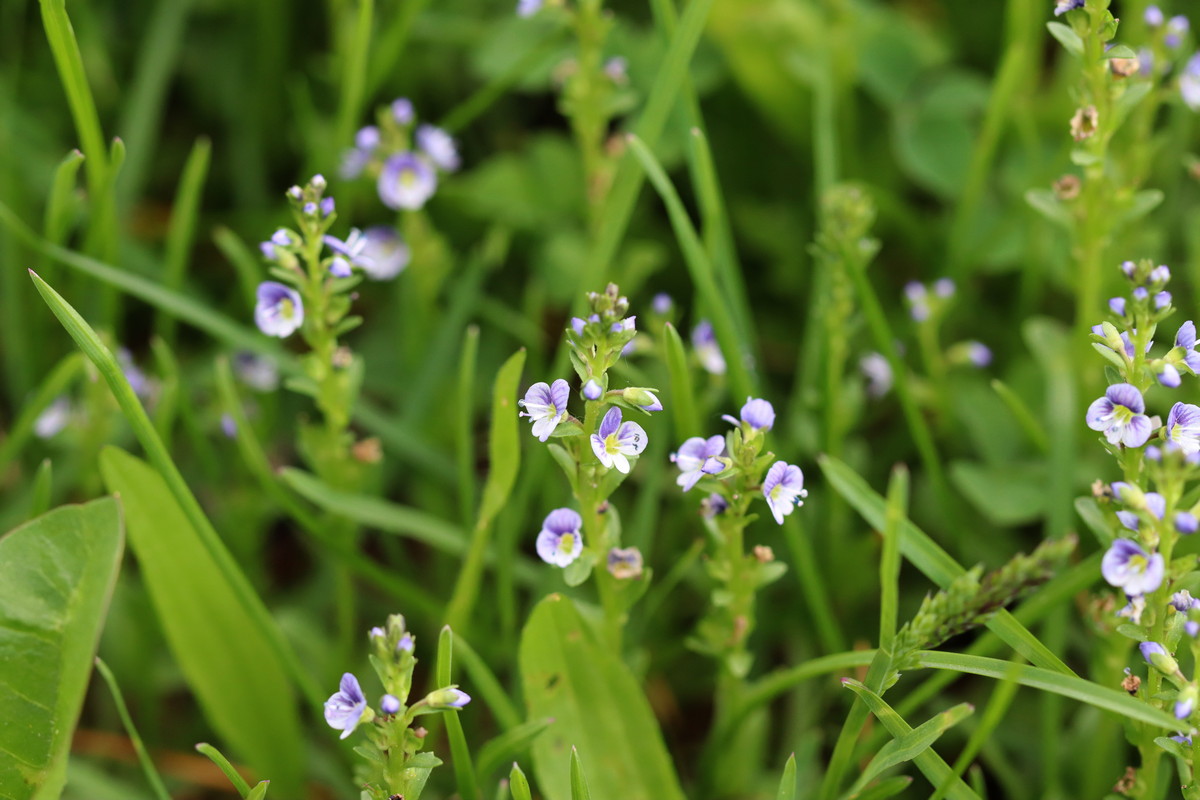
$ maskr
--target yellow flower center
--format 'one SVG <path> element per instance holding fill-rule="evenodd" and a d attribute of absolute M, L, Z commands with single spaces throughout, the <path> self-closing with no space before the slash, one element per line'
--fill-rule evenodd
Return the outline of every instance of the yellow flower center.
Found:
<path fill-rule="evenodd" d="M 561 552 L 570 553 L 573 549 L 575 539 L 575 535 L 571 533 L 566 533 L 561 536 L 558 543 L 558 548 Z"/>

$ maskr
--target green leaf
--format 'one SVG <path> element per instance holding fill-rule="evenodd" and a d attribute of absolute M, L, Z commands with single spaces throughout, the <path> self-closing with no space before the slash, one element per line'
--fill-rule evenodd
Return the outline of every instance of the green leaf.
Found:
<path fill-rule="evenodd" d="M 228 760 L 218 749 L 207 743 L 200 743 L 195 746 L 196 750 L 206 756 L 216 764 L 231 782 L 242 798 L 246 798 L 250 791 L 249 785 Z"/>
<path fill-rule="evenodd" d="M 1177 730 L 1180 722 L 1172 715 L 1135 698 L 1122 691 L 1103 686 L 1072 675 L 1065 675 L 1041 668 L 1013 663 L 1008 661 L 964 654 L 929 651 L 922 651 L 917 655 L 920 667 L 953 670 L 1003 680 L 1010 680 L 1032 688 L 1050 692 L 1087 703 L 1133 720 L 1170 730 Z"/>
<path fill-rule="evenodd" d="M 569 454 L 567 450 L 560 445 L 553 443 L 548 443 L 547 448 L 551 456 L 561 468 L 566 476 L 574 494 L 578 494 L 578 466 L 573 457 Z"/>
<path fill-rule="evenodd" d="M 776 800 L 795 800 L 796 796 L 796 769 L 795 754 L 791 753 L 786 763 L 776 796 Z"/>
<path fill-rule="evenodd" d="M 695 402 L 695 394 L 687 357 L 680 335 L 672 324 L 666 323 L 663 327 L 663 335 L 670 390 L 670 411 L 675 429 L 676 440 L 682 442 L 693 435 L 697 435 L 701 428 Z"/>
<path fill-rule="evenodd" d="M 531 793 L 528 781 L 518 764 L 514 762 L 509 777 L 509 786 L 512 800 L 532 800 Z"/>
<path fill-rule="evenodd" d="M 1129 206 L 1119 213 L 1116 220 L 1117 224 L 1126 224 L 1134 222 L 1148 214 L 1161 204 L 1165 196 L 1161 190 L 1155 189 L 1147 189 L 1136 193 L 1130 201 Z"/>
<path fill-rule="evenodd" d="M 1047 23 L 1047 28 L 1051 35 L 1062 44 L 1067 51 L 1078 58 L 1082 58 L 1084 53 L 1084 45 L 1082 40 L 1076 32 L 1070 27 L 1062 23 L 1052 21 Z"/>
<path fill-rule="evenodd" d="M 965 571 L 955 560 L 909 520 L 902 520 L 901 525 L 901 553 L 938 586 L 944 588 Z M 866 521 L 877 529 L 883 529 L 886 517 L 886 505 L 883 499 L 869 487 L 865 480 L 844 463 L 829 456 L 822 456 L 819 460 L 822 471 L 833 486 Z M 1072 671 L 1051 651 L 1008 612 L 1001 609 L 986 626 L 1031 662 L 1066 675 L 1073 675 Z"/>
<path fill-rule="evenodd" d="M 1024 195 L 1026 203 L 1046 219 L 1068 230 L 1072 230 L 1076 222 L 1070 211 L 1058 199 L 1052 190 L 1042 189 L 1029 189 Z"/>
<path fill-rule="evenodd" d="M 907 734 L 895 738 L 884 745 L 870 762 L 850 790 L 851 797 L 858 794 L 869 784 L 889 769 L 898 765 L 912 760 L 933 746 L 936 741 L 949 729 L 968 717 L 974 712 L 974 707 L 967 703 L 963 703 L 936 715 Z"/>
<path fill-rule="evenodd" d="M 211 144 L 207 138 L 201 137 L 195 143 L 184 168 L 173 204 L 167 237 L 163 268 L 163 285 L 177 291 L 182 290 L 194 241 L 196 224 L 211 152 Z M 160 309 L 156 322 L 156 329 L 169 346 L 173 346 L 175 340 L 176 318 Z"/>
<path fill-rule="evenodd" d="M 567 800 L 571 795 L 568 754 L 573 745 L 588 755 L 583 772 L 595 797 L 628 800 L 683 800 L 684 796 L 652 712 L 641 688 L 623 662 L 598 642 L 569 599 L 555 593 L 537 604 L 522 634 L 518 659 L 530 718 L 552 717 L 555 721 L 533 744 L 534 768 L 540 788 L 548 800 Z"/>
<path fill-rule="evenodd" d="M 101 474 L 108 488 L 122 498 L 131 547 L 137 557 L 146 588 L 171 651 L 211 725 L 238 755 L 262 774 L 272 775 L 285 796 L 299 796 L 306 763 L 305 749 L 292 681 L 274 649 L 265 641 L 253 617 L 175 499 L 165 480 L 151 466 L 115 447 L 107 447 L 100 455 Z"/>
<path fill-rule="evenodd" d="M 1107 518 L 1093 497 L 1088 496 L 1076 498 L 1074 505 L 1077 513 L 1087 527 L 1092 531 L 1101 547 L 1107 549 L 1116 538 Z"/>
<path fill-rule="evenodd" d="M 980 800 L 977 794 L 959 778 L 955 776 L 949 765 L 931 748 L 926 747 L 913 755 L 911 759 L 934 786 L 943 786 L 947 781 L 951 782 L 945 796 L 954 800 Z M 862 698 L 870 710 L 894 738 L 900 740 L 914 733 L 914 729 L 893 709 L 875 693 L 859 682 L 848 678 L 843 678 L 841 683 Z"/>
<path fill-rule="evenodd" d="M 587 782 L 583 774 L 582 768 L 578 754 L 577 747 L 571 747 L 570 766 L 571 800 L 592 800 Z"/>
<path fill-rule="evenodd" d="M 521 724 L 490 740 L 479 749 L 476 770 L 480 783 L 487 783 L 489 775 L 515 756 L 526 752 L 533 741 L 547 729 L 554 720 L 547 718 L 531 720 Z"/>
<path fill-rule="evenodd" d="M 63 243 L 74 224 L 78 210 L 76 187 L 78 170 L 84 159 L 83 153 L 78 150 L 72 150 L 60 163 L 56 170 L 44 216 L 44 235 L 47 240 L 56 244 Z"/>
<path fill-rule="evenodd" d="M 122 693 L 114 675 L 102 659 L 97 656 L 94 662 L 97 671 L 109 687 L 122 724 L 139 760 L 148 783 L 159 800 L 171 800 L 159 774 L 130 715 Z"/>
<path fill-rule="evenodd" d="M 475 777 L 475 773 L 460 717 L 458 712 L 448 712 L 445 719 L 452 758 L 452 766 L 456 777 L 458 796 L 464 800 L 481 800 L 481 794 Z M 452 673 L 453 633 L 449 625 L 442 627 L 439 637 L 436 663 L 437 671 L 437 686 L 442 687 L 453 686 Z"/>
<path fill-rule="evenodd" d="M 899 794 L 908 788 L 913 783 L 913 778 L 905 775 L 891 777 L 880 782 L 856 795 L 851 796 L 850 800 L 885 800 Z"/>
<path fill-rule="evenodd" d="M 266 796 L 270 780 L 263 780 L 254 787 L 246 796 L 245 800 L 263 800 Z"/>
<path fill-rule="evenodd" d="M 1137 54 L 1133 49 L 1126 45 L 1113 45 L 1101 55 L 1102 60 L 1121 59 L 1130 59 L 1137 58 Z"/>
<path fill-rule="evenodd" d="M 7 800 L 58 799 L 65 781 L 66 763 L 74 728 L 81 709 L 98 641 L 121 562 L 123 536 L 118 504 L 112 499 L 61 507 L 0 537 L 0 796 Z"/>

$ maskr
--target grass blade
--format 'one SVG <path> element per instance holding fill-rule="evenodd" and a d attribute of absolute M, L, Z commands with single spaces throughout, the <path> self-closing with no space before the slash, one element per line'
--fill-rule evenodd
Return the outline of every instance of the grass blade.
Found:
<path fill-rule="evenodd" d="M 899 598 L 900 550 L 901 535 L 899 529 L 901 522 L 907 518 L 908 488 L 908 471 L 903 465 L 897 465 L 893 470 L 889 485 L 885 515 L 885 523 L 882 529 L 883 541 L 880 569 L 881 593 L 881 606 L 879 647 L 890 652 L 897 627 Z"/>
<path fill-rule="evenodd" d="M 42 515 L 49 510 L 52 500 L 53 480 L 52 463 L 50 459 L 46 458 L 41 463 L 35 473 L 30 491 L 30 505 L 27 518 L 32 519 Z"/>
<path fill-rule="evenodd" d="M 172 800 L 134 724 L 116 680 L 111 671 L 101 658 L 95 657 L 95 667 L 106 683 L 111 693 L 119 716 L 152 791 L 161 800 Z"/>
<path fill-rule="evenodd" d="M 792 752 L 787 760 L 777 793 L 776 800 L 796 800 L 796 769 L 795 754 Z"/>
<path fill-rule="evenodd" d="M 572 746 L 570 760 L 570 768 L 571 800 L 590 800 L 590 793 L 587 782 L 583 774 L 580 761 L 576 747 Z"/>
<path fill-rule="evenodd" d="M 6 437 L 0 443 L 0 473 L 4 472 L 12 461 L 23 449 L 33 434 L 36 421 L 43 411 L 53 403 L 56 398 L 66 392 L 70 386 L 82 371 L 85 363 L 83 357 L 76 353 L 72 353 L 59 362 L 38 388 L 32 398 L 25 402 L 18 417 L 12 424 Z"/>
<path fill-rule="evenodd" d="M 513 800 L 532 800 L 530 787 L 527 779 L 517 763 L 514 762 L 509 777 L 509 788 Z"/>
<path fill-rule="evenodd" d="M 231 782 L 242 798 L 246 798 L 250 791 L 249 785 L 241 775 L 221 752 L 208 743 L 200 743 L 195 746 L 196 750 L 209 758 L 226 776 Z"/>
<path fill-rule="evenodd" d="M 481 782 L 486 780 L 488 776 L 501 767 L 503 763 L 528 750 L 530 744 L 554 721 L 548 718 L 527 721 L 521 724 L 487 742 L 479 751 L 477 771 L 478 777 Z"/>
<path fill-rule="evenodd" d="M 974 707 L 967 703 L 963 703 L 936 715 L 907 734 L 893 739 L 884 746 L 868 764 L 850 790 L 850 796 L 856 795 L 888 769 L 911 760 L 932 747 L 945 732 L 975 712 Z"/>
<path fill-rule="evenodd" d="M 62 160 L 56 170 L 46 207 L 44 218 L 44 235 L 47 241 L 56 244 L 62 244 L 76 221 L 79 203 L 76 190 L 78 171 L 85 158 L 81 151 L 74 149 Z"/>
<path fill-rule="evenodd" d="M 676 441 L 682 443 L 688 438 L 699 434 L 702 429 L 696 408 L 695 395 L 687 356 L 679 333 L 671 323 L 666 323 L 663 328 L 663 339 L 671 393 L 670 411 L 675 427 Z"/>
<path fill-rule="evenodd" d="M 451 711 L 444 715 L 451 752 L 452 765 L 456 778 L 458 794 L 464 800 L 481 800 L 482 797 L 477 783 L 470 753 L 458 711 Z M 453 684 L 452 671 L 453 633 L 449 625 L 442 628 L 439 638 L 437 657 L 437 682 L 439 687 L 446 687 Z"/>
<path fill-rule="evenodd" d="M 185 165 L 172 209 L 167 238 L 163 269 L 163 286 L 175 291 L 182 291 L 190 253 L 194 241 L 197 218 L 211 153 L 211 142 L 206 138 L 200 137 L 195 143 Z M 160 310 L 156 319 L 156 329 L 167 344 L 173 347 L 175 340 L 176 321 L 174 317 Z"/>

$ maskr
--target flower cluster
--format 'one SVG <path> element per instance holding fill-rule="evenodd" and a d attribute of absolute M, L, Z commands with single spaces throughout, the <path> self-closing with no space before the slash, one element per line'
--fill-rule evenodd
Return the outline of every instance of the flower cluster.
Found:
<path fill-rule="evenodd" d="M 397 210 L 414 210 L 422 208 L 437 190 L 439 172 L 455 172 L 461 164 L 455 141 L 445 130 L 429 124 L 417 124 L 415 110 L 407 98 L 399 98 L 377 112 L 377 124 L 360 128 L 355 137 L 355 146 L 344 153 L 340 174 L 344 179 L 353 179 L 365 174 L 375 179 L 380 200 L 388 207 Z"/>
<path fill-rule="evenodd" d="M 550 511 L 536 539 L 536 552 L 547 564 L 570 569 L 568 582 L 582 581 L 604 553 L 609 574 L 621 580 L 642 574 L 642 556 L 634 548 L 622 549 L 601 515 L 608 513 L 607 495 L 630 470 L 649 442 L 646 432 L 637 422 L 625 418 L 626 412 L 652 413 L 663 409 L 654 388 L 640 387 L 609 389 L 608 372 L 637 336 L 635 316 L 627 316 L 629 303 L 611 283 L 603 293 L 589 293 L 589 316 L 572 318 L 565 332 L 572 363 L 580 381 L 579 394 L 585 407 L 582 417 L 573 416 L 567 407 L 572 392 L 566 379 L 534 383 L 519 402 L 519 416 L 530 419 L 533 435 L 542 442 L 557 439 L 551 446 L 571 482 L 583 513 L 565 507 Z M 593 526 L 585 538 L 586 518 Z M 612 471 L 619 477 L 615 480 L 605 477 Z"/>
<path fill-rule="evenodd" d="M 341 732 L 340 739 L 348 738 L 359 726 L 370 725 L 366 743 L 357 749 L 366 759 L 356 772 L 356 779 L 363 789 L 365 799 L 384 800 L 398 795 L 415 799 L 419 796 L 431 769 L 442 762 L 430 754 L 420 754 L 425 742 L 425 729 L 410 727 L 418 715 L 460 710 L 470 702 L 471 697 L 454 685 L 438 688 L 408 706 L 415 664 L 415 638 L 406 629 L 404 617 L 391 614 L 384 627 L 373 627 L 368 634 L 371 650 L 371 662 L 384 690 L 376 707 L 370 704 L 357 677 L 349 672 L 342 676 L 338 690 L 324 703 L 324 715 L 329 726 Z"/>

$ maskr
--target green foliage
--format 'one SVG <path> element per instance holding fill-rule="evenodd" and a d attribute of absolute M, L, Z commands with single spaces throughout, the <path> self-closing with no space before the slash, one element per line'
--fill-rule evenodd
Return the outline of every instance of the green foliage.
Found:
<path fill-rule="evenodd" d="M 0 795 L 7 800 L 53 799 L 62 793 L 72 735 L 83 704 L 94 655 L 119 568 L 124 544 L 119 505 L 110 498 L 79 506 L 66 506 L 46 514 L 0 537 L 0 654 L 0 716 L 5 722 L 0 727 Z"/>

